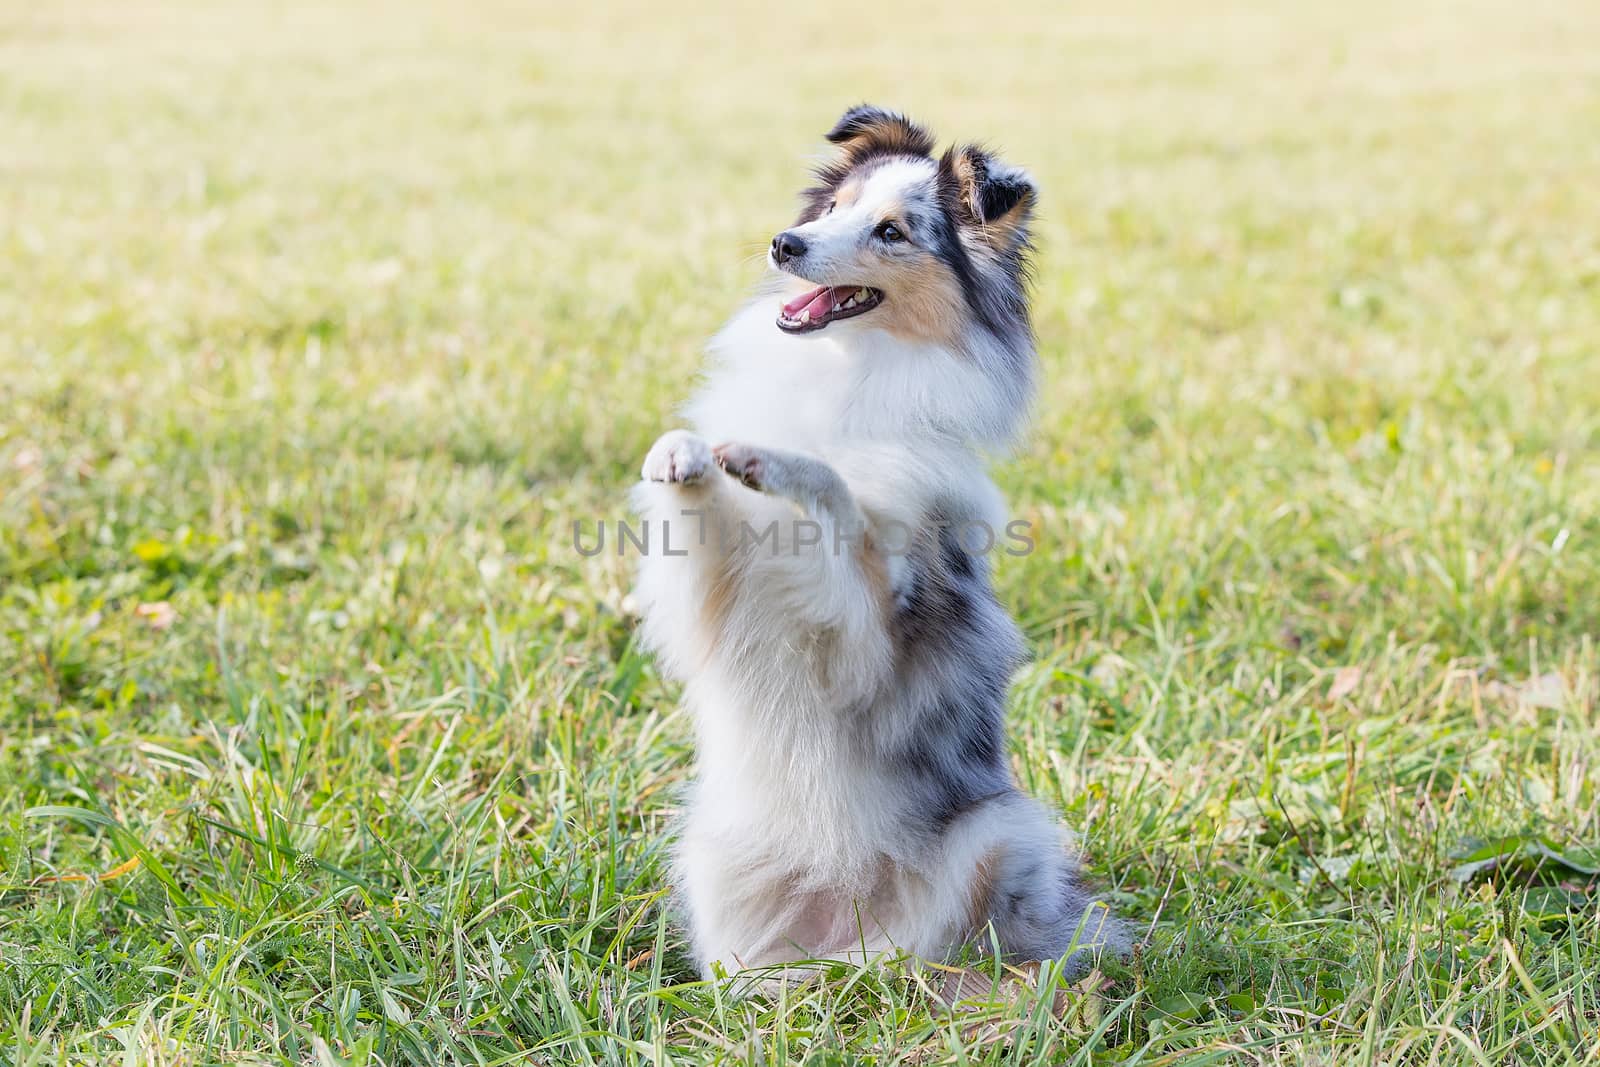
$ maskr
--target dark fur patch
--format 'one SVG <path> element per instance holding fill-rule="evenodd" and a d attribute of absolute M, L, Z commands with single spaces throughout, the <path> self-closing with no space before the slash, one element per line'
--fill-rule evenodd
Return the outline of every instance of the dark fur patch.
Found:
<path fill-rule="evenodd" d="M 825 138 L 832 143 L 845 146 L 847 150 L 856 153 L 867 151 L 893 155 L 930 156 L 936 143 L 932 135 L 903 115 L 865 104 L 848 109 Z"/>
<path fill-rule="evenodd" d="M 971 311 L 981 324 L 997 334 L 1017 322 L 1027 323 L 1027 305 L 1022 291 L 1005 288 L 990 292 L 959 234 L 957 216 L 948 203 L 941 203 L 941 208 L 921 231 L 925 236 L 924 243 L 954 275 Z"/>
<path fill-rule="evenodd" d="M 884 755 L 915 783 L 917 817 L 935 832 L 984 802 L 1014 792 L 1006 756 L 1003 719 L 1009 677 L 1021 660 L 1020 642 L 990 588 L 986 564 L 961 548 L 958 529 L 946 525 L 935 540 L 928 536 L 913 554 L 911 584 L 891 622 L 901 677 L 936 675 L 941 681 L 940 695 L 920 711 L 918 721 L 899 748 Z"/>
<path fill-rule="evenodd" d="M 993 156 L 982 148 L 970 145 L 959 148 L 951 148 L 941 157 L 939 165 L 940 183 L 954 192 L 956 201 L 964 216 L 976 225 L 990 227 L 1002 222 L 1014 211 L 1031 212 L 1031 202 L 1035 194 L 1033 183 L 1019 171 L 997 167 Z M 1005 236 L 1012 236 L 1009 228 Z"/>
<path fill-rule="evenodd" d="M 1019 329 L 1031 344 L 1031 322 L 1026 295 L 1032 280 L 1030 223 L 1035 193 L 1033 184 L 1022 172 L 1003 167 L 986 150 L 970 145 L 948 149 L 939 159 L 937 174 L 939 198 L 954 232 L 967 234 L 967 242 L 957 242 L 963 254 L 946 260 L 957 275 L 975 315 L 1002 338 Z M 965 251 L 969 244 L 977 251 L 977 261 Z"/>

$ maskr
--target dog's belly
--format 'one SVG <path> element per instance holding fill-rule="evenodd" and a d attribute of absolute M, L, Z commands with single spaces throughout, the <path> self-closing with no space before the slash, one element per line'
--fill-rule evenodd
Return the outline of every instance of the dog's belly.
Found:
<path fill-rule="evenodd" d="M 893 939 L 888 927 L 894 927 L 895 917 L 888 906 L 891 902 L 881 886 L 862 898 L 827 890 L 806 892 L 791 899 L 783 910 L 794 909 L 780 945 L 769 946 L 769 953 L 777 953 L 787 948 L 793 951 L 796 959 L 814 958 L 841 954 L 864 944 L 876 945 Z"/>
<path fill-rule="evenodd" d="M 723 842 L 727 850 L 778 861 L 806 873 L 812 885 L 862 885 L 864 873 L 885 858 L 898 859 L 908 854 L 906 796 L 897 778 L 862 747 L 859 719 L 873 714 L 871 707 L 848 710 L 796 702 L 785 706 L 753 706 L 747 693 L 734 688 L 696 684 L 692 703 L 697 725 L 698 768 L 687 817 L 691 830 Z"/>
<path fill-rule="evenodd" d="M 707 941 L 728 971 L 822 958 L 861 959 L 900 951 L 936 958 L 943 955 L 966 934 L 971 919 L 965 908 L 950 909 L 926 875 L 882 857 L 842 882 L 817 882 L 817 870 L 792 866 L 776 855 L 755 863 L 748 855 L 708 855 L 692 844 L 694 874 L 702 890 L 701 930 L 711 933 Z"/>

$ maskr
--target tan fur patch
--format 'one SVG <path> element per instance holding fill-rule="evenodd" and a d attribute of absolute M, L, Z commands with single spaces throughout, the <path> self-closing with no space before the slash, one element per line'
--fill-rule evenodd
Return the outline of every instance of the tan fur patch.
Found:
<path fill-rule="evenodd" d="M 982 855 L 975 866 L 969 887 L 968 904 L 969 927 L 973 934 L 980 932 L 990 919 L 995 887 L 995 870 L 1000 860 L 999 850 L 994 850 Z"/>
<path fill-rule="evenodd" d="M 959 285 L 946 266 L 933 255 L 919 252 L 896 265 L 892 278 L 883 287 L 885 295 L 884 303 L 872 312 L 877 325 L 904 339 L 931 342 L 957 349 L 966 316 L 965 301 Z"/>
<path fill-rule="evenodd" d="M 934 148 L 934 139 L 924 130 L 900 115 L 888 112 L 879 112 L 869 116 L 863 115 L 851 126 L 828 136 L 838 146 L 847 159 L 857 161 L 873 153 L 925 156 Z"/>
<path fill-rule="evenodd" d="M 710 585 L 701 610 L 699 621 L 703 646 L 701 665 L 705 665 L 723 641 L 724 633 L 739 586 L 738 568 L 734 558 L 728 556 L 720 562 L 716 575 Z"/>
<path fill-rule="evenodd" d="M 892 599 L 889 580 L 887 559 L 884 554 L 877 546 L 870 530 L 863 534 L 859 563 L 864 579 L 875 600 L 886 613 L 889 609 Z"/>
<path fill-rule="evenodd" d="M 1003 216 L 982 224 L 975 226 L 973 231 L 979 241 L 996 249 L 1006 250 L 1016 243 L 1029 211 L 1033 198 L 1030 193 Z"/>
<path fill-rule="evenodd" d="M 871 312 L 874 324 L 903 339 L 930 342 L 956 348 L 964 321 L 965 302 L 959 284 L 946 265 L 931 253 L 919 249 L 887 256 L 880 276 L 885 297 L 883 305 Z M 908 211 L 908 204 L 898 201 L 884 205 L 880 218 L 902 223 Z"/>
<path fill-rule="evenodd" d="M 870 530 L 863 533 L 861 547 L 857 553 L 857 563 L 862 579 L 883 617 L 887 618 L 892 606 L 887 560 L 875 545 Z M 837 633 L 831 630 L 817 636 L 811 650 L 819 679 L 825 687 L 831 688 L 836 682 L 833 672 L 834 663 L 840 658 Z"/>
<path fill-rule="evenodd" d="M 809 659 L 818 682 L 825 689 L 832 689 L 836 683 L 835 669 L 841 656 L 839 633 L 833 629 L 808 631 L 794 647 Z"/>
<path fill-rule="evenodd" d="M 981 215 L 976 196 L 976 175 L 973 158 L 969 153 L 963 152 L 955 156 L 952 167 L 966 209 L 974 218 Z"/>

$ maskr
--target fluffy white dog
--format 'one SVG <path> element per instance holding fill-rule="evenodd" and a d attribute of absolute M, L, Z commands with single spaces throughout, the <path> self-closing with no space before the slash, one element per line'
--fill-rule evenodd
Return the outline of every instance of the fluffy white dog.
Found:
<path fill-rule="evenodd" d="M 642 562 L 638 589 L 647 639 L 668 671 L 682 680 L 698 733 L 697 771 L 676 851 L 676 878 L 696 957 L 708 976 L 819 958 L 858 959 L 898 951 L 941 960 L 969 941 L 995 942 L 1009 959 L 1048 959 L 1127 943 L 1121 930 L 1077 883 L 1072 842 L 1050 811 L 1017 790 L 1007 759 L 1003 720 L 1008 679 L 1024 655 L 1018 631 L 992 592 L 988 555 L 1009 528 L 981 455 L 1009 445 L 1028 409 L 1035 356 L 1027 299 L 1028 225 L 1036 193 L 1030 177 L 973 145 L 934 155 L 934 138 L 902 116 L 865 106 L 850 110 L 827 136 L 838 151 L 819 171 L 797 223 L 772 239 L 770 291 L 741 310 L 713 342 L 710 375 L 686 410 L 691 427 L 664 434 L 647 454 L 634 502 L 658 538 Z"/>

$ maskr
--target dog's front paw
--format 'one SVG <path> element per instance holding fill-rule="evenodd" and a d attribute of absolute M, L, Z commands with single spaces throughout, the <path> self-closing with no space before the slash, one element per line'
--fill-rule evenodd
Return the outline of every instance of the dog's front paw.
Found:
<path fill-rule="evenodd" d="M 711 466 L 712 454 L 705 441 L 691 432 L 683 430 L 673 430 L 662 435 L 649 450 L 642 467 L 643 480 L 666 483 L 687 484 L 699 481 Z"/>
<path fill-rule="evenodd" d="M 767 487 L 768 466 L 761 450 L 752 446 L 731 442 L 725 442 L 714 447 L 711 453 L 718 466 L 728 474 L 738 479 L 749 488 L 760 491 Z"/>

